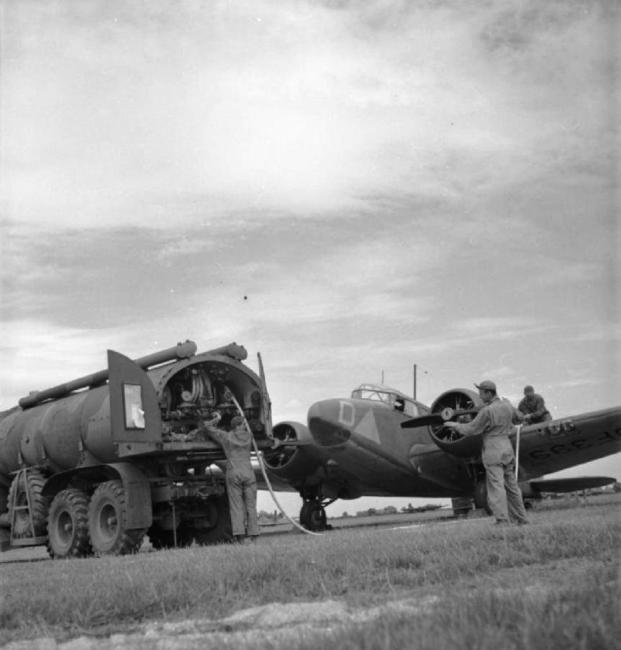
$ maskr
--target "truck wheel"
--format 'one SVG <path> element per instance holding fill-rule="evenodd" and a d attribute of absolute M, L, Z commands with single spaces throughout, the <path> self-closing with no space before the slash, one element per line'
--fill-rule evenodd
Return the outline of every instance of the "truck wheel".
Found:
<path fill-rule="evenodd" d="M 233 538 L 229 508 L 226 496 L 210 497 L 206 502 L 208 518 L 211 525 L 207 528 L 194 528 L 194 538 L 197 544 L 202 545 L 213 545 L 223 543 L 231 542 Z"/>
<path fill-rule="evenodd" d="M 46 534 L 49 499 L 43 496 L 42 492 L 46 479 L 39 470 L 28 470 L 19 472 L 14 478 L 10 486 L 8 499 L 9 507 L 13 504 L 18 507 L 27 505 L 30 499 L 30 515 L 27 509 L 9 512 L 9 520 L 14 522 L 11 535 L 15 538 L 27 538 L 33 536 L 42 536 Z M 31 528 L 31 519 L 34 526 L 34 534 Z"/>
<path fill-rule="evenodd" d="M 88 510 L 88 496 L 80 490 L 73 488 L 68 488 L 58 493 L 53 500 L 49 510 L 48 521 L 48 541 L 47 546 L 49 555 L 54 558 L 83 557 L 91 554 L 91 546 L 89 537 L 87 516 Z"/>
<path fill-rule="evenodd" d="M 93 550 L 96 555 L 121 555 L 137 552 L 143 540 L 145 529 L 127 530 L 125 522 L 127 509 L 125 492 L 120 480 L 112 480 L 100 484 L 96 489 L 91 498 L 88 510 L 88 526 Z"/>

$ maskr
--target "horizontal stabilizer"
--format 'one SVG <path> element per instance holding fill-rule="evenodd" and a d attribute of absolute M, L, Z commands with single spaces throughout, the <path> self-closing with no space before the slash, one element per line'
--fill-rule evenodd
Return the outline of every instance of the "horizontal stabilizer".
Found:
<path fill-rule="evenodd" d="M 615 478 L 598 476 L 595 477 L 581 477 L 569 478 L 549 479 L 533 480 L 529 481 L 530 486 L 536 491 L 543 492 L 551 492 L 562 493 L 571 492 L 601 487 L 617 482 Z"/>

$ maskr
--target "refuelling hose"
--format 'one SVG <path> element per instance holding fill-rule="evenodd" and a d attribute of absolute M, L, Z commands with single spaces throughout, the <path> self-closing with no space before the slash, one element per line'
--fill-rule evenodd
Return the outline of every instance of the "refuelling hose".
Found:
<path fill-rule="evenodd" d="M 244 413 L 239 403 L 230 389 L 231 399 L 232 399 L 247 430 L 250 434 L 253 447 L 259 463 L 263 477 L 274 502 L 281 514 L 295 527 L 306 534 L 319 536 L 323 533 L 308 530 L 290 517 L 284 510 L 278 500 L 274 492 L 266 470 L 262 452 L 258 448 L 254 436 Z"/>
<path fill-rule="evenodd" d="M 520 440 L 520 436 L 522 425 L 518 424 L 516 427 L 516 439 L 515 462 L 515 476 L 516 480 L 518 479 L 519 469 L 519 462 Z"/>

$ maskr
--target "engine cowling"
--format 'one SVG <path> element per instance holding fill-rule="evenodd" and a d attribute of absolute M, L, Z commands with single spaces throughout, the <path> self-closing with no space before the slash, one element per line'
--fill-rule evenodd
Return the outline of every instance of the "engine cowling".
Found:
<path fill-rule="evenodd" d="M 451 419 L 458 422 L 467 422 L 473 420 L 483 403 L 478 394 L 471 390 L 460 388 L 447 391 L 439 396 L 433 403 L 431 407 L 432 413 L 441 415 L 445 421 Z M 444 451 L 463 458 L 473 458 L 480 455 L 482 447 L 482 435 L 464 437 L 440 424 L 430 426 L 431 436 L 435 443 Z"/>
<path fill-rule="evenodd" d="M 264 459 L 267 467 L 271 473 L 292 483 L 306 480 L 321 464 L 321 460 L 309 430 L 304 424 L 292 421 L 285 421 L 273 426 L 273 436 L 280 444 L 274 449 L 264 450 Z"/>

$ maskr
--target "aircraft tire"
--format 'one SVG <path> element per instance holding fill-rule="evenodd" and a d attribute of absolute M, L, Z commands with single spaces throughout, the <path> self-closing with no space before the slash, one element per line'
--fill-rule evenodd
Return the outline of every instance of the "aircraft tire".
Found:
<path fill-rule="evenodd" d="M 321 531 L 327 529 L 327 518 L 325 509 L 318 500 L 310 500 L 303 503 L 300 514 L 300 522 L 307 530 L 314 531 Z"/>

